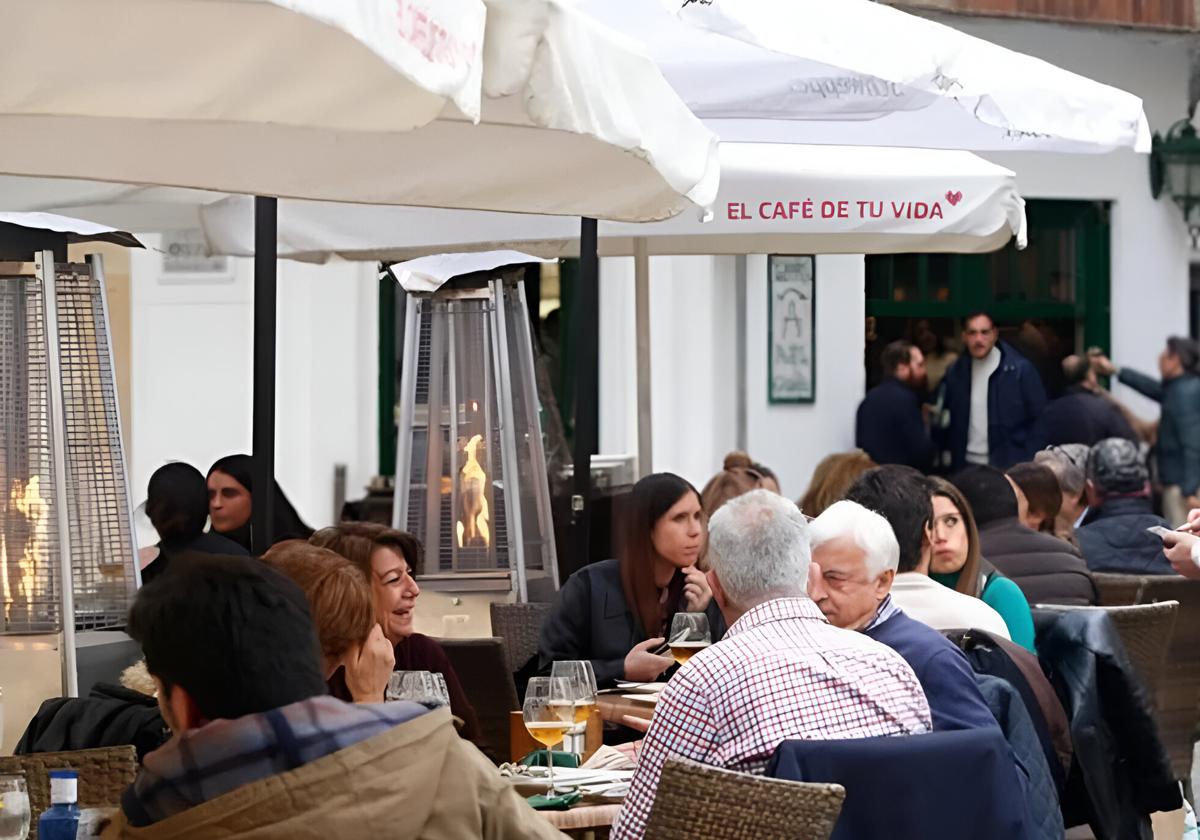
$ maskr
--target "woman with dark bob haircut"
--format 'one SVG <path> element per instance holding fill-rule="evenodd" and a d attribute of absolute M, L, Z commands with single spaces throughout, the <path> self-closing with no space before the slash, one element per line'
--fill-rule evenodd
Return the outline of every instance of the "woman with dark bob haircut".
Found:
<path fill-rule="evenodd" d="M 649 681 L 656 680 L 675 663 L 673 658 L 654 652 L 662 644 L 676 612 L 707 612 L 714 643 L 724 634 L 724 623 L 702 571 L 696 566 L 706 547 L 707 527 L 699 494 L 689 482 L 671 473 L 656 473 L 638 480 L 623 508 L 624 531 L 616 558 L 596 562 L 575 572 L 563 585 L 542 627 L 539 642 L 540 670 L 548 672 L 554 661 L 590 659 L 599 687 L 610 687 L 616 680 Z"/>

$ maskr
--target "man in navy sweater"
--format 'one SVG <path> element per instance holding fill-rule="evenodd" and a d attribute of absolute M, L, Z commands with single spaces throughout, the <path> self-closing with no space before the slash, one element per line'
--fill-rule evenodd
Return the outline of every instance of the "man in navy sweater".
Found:
<path fill-rule="evenodd" d="M 973 671 L 964 654 L 936 630 L 907 616 L 892 600 L 889 592 L 900 561 L 900 549 L 891 525 L 883 517 L 852 501 L 839 501 L 827 509 L 811 523 L 812 562 L 820 567 L 820 577 L 809 593 L 831 624 L 846 629 L 858 630 L 897 651 L 907 661 L 921 683 L 929 703 L 934 731 L 999 727 L 978 688 Z"/>
<path fill-rule="evenodd" d="M 868 393 L 858 408 L 856 423 L 856 445 L 865 452 L 878 464 L 903 464 L 926 472 L 932 465 L 936 449 L 928 431 L 922 414 L 921 399 L 927 384 L 925 361 L 921 350 L 908 341 L 893 341 L 884 349 L 881 361 L 886 378 Z"/>

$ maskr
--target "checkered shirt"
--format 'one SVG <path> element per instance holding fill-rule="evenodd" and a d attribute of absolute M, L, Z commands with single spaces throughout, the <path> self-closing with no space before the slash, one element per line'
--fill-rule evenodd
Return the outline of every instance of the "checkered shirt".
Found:
<path fill-rule="evenodd" d="M 926 733 L 932 729 L 929 707 L 917 677 L 898 653 L 862 634 L 832 627 L 810 599 L 798 597 L 770 600 L 748 611 L 728 630 L 722 641 L 698 653 L 672 677 L 656 706 L 631 785 L 612 834 L 612 840 L 643 837 L 663 764 L 668 757 L 681 757 L 714 766 L 750 773 L 762 773 L 777 746 L 786 739 L 842 739 Z"/>

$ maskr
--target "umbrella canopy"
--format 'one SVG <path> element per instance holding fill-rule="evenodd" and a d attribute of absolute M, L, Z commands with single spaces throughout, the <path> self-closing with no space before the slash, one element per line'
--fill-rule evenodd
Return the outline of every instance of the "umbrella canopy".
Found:
<path fill-rule="evenodd" d="M 1014 173 L 969 153 L 934 150 L 721 143 L 722 183 L 711 220 L 693 211 L 662 222 L 635 224 L 604 222 L 599 225 L 599 253 L 606 256 L 633 255 L 635 239 L 643 238 L 650 255 L 773 253 L 781 250 L 802 253 L 982 252 L 996 250 L 1013 237 L 1024 247 L 1025 216 Z M 397 260 L 435 253 L 510 247 L 549 258 L 578 254 L 578 226 L 568 219 L 545 216 L 283 201 L 279 209 L 279 256 L 320 263 L 331 258 Z M 202 206 L 202 225 L 213 253 L 245 256 L 253 253 L 252 200 L 238 196 Z"/>
<path fill-rule="evenodd" d="M 588 13 L 642 42 L 684 101 L 726 140 L 931 147 L 979 150 L 1046 150 L 1068 152 L 1102 152 L 1126 146 L 1145 153 L 1151 148 L 1148 126 L 1140 98 L 944 25 L 871 0 L 739 0 L 735 2 L 583 0 Z"/>
<path fill-rule="evenodd" d="M 38 212 L 24 213 L 0 212 L 0 240 L 7 235 L 17 238 L 31 234 L 46 234 L 61 238 L 64 243 L 69 244 L 88 242 L 105 242 L 131 248 L 143 248 L 142 243 L 130 233 L 108 226 L 56 214 Z"/>
<path fill-rule="evenodd" d="M 0 6 L 3 30 L 22 33 L 0 53 L 0 136 L 5 139 L 0 171 L 11 174 L 194 188 L 312 199 L 579 215 L 635 220 L 667 218 L 689 205 L 711 202 L 718 179 L 714 138 L 679 100 L 651 60 L 563 0 L 51 0 L 15 0 Z"/>

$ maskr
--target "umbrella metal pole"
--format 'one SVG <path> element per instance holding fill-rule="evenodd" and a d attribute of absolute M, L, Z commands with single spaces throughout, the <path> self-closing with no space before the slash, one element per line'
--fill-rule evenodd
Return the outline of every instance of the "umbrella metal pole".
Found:
<path fill-rule="evenodd" d="M 277 294 L 277 198 L 255 196 L 254 326 L 253 353 L 252 442 L 252 553 L 261 554 L 269 548 L 273 539 L 273 515 L 274 493 Z"/>
<path fill-rule="evenodd" d="M 576 344 L 575 363 L 574 486 L 569 534 L 570 566 L 575 569 L 581 568 L 589 562 L 591 506 L 591 457 L 598 450 L 598 382 L 599 308 L 597 226 L 596 219 L 583 218 L 581 222 L 579 280 L 574 306 L 574 316 Z"/>
<path fill-rule="evenodd" d="M 646 237 L 636 237 L 634 241 L 635 281 L 635 303 L 637 395 L 637 449 L 638 477 L 644 477 L 652 471 L 652 424 L 650 308 L 649 273 L 649 258 Z"/>

